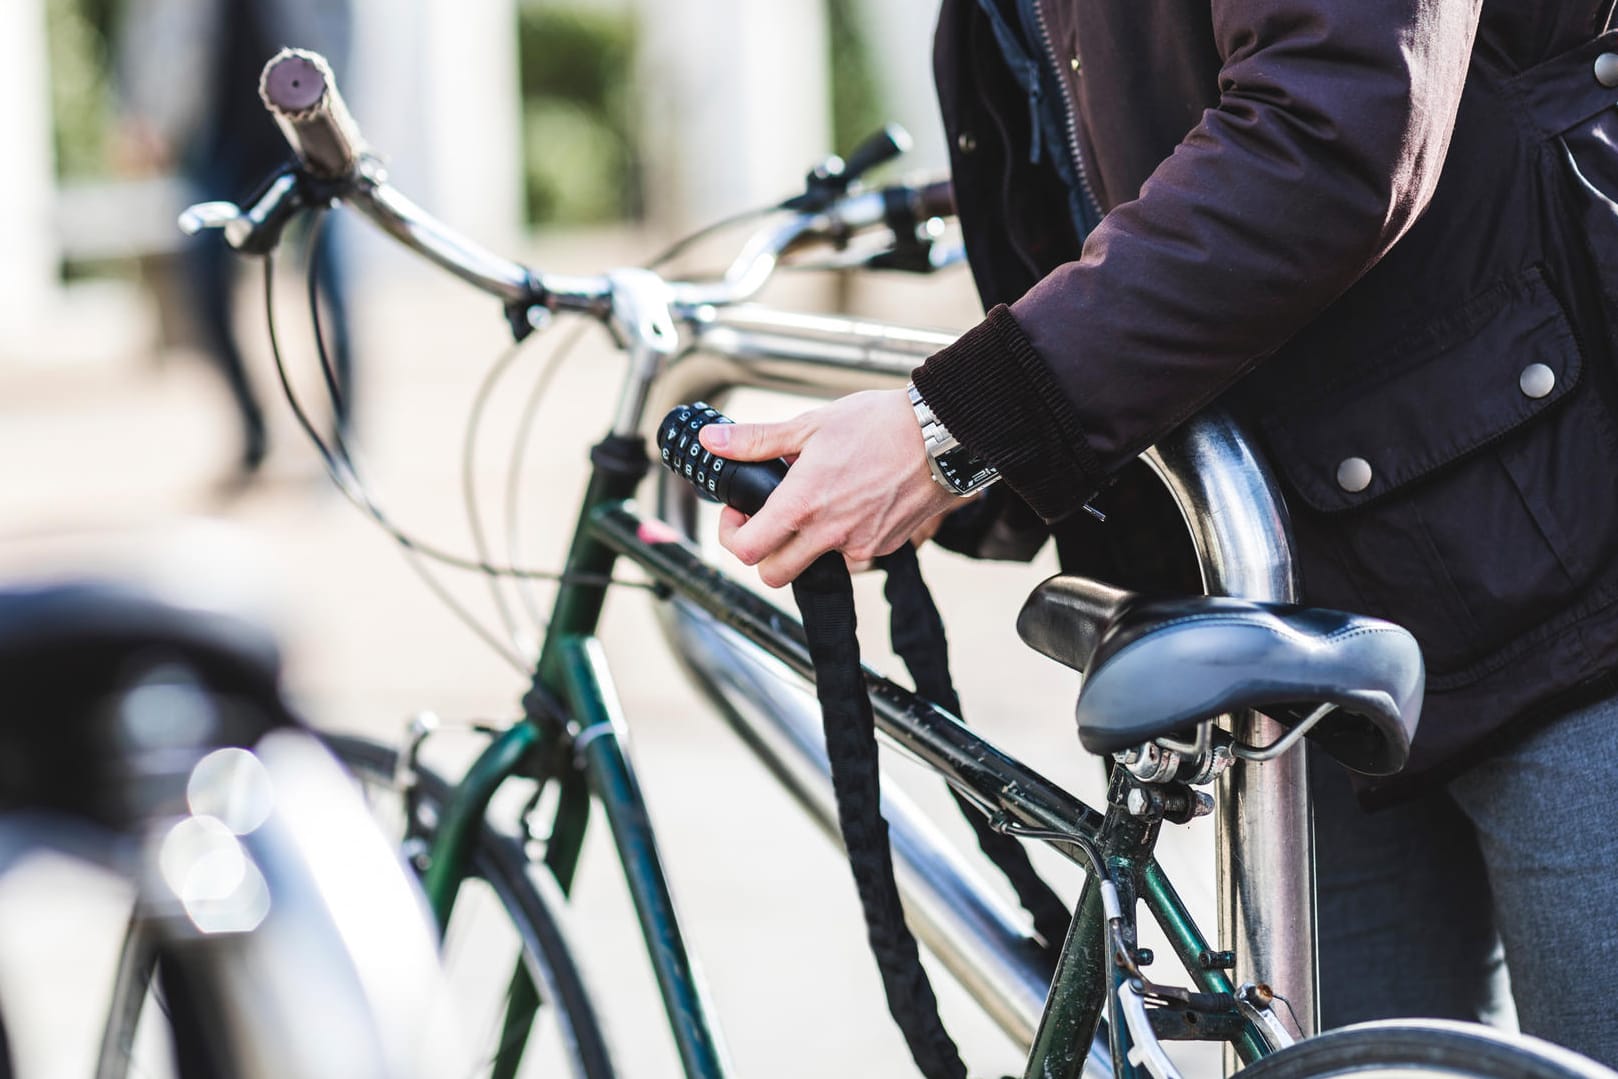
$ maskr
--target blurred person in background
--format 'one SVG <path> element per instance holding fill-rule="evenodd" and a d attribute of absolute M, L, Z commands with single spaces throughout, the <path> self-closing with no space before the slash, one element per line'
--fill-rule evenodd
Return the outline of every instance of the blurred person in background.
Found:
<path fill-rule="evenodd" d="M 120 118 L 115 136 L 114 159 L 121 171 L 139 176 L 174 170 L 190 185 L 192 201 L 221 199 L 241 202 L 290 157 L 286 141 L 258 98 L 256 73 L 274 52 L 286 45 L 319 50 L 341 70 L 348 52 L 352 19 L 349 0 L 127 0 L 119 18 L 115 51 Z M 270 449 L 264 415 L 247 369 L 233 323 L 233 257 L 219 231 L 207 231 L 192 239 L 184 251 L 184 284 L 192 302 L 203 346 L 225 377 L 241 421 L 242 442 L 235 480 L 243 483 L 256 475 Z M 334 420 L 338 433 L 346 434 L 352 411 L 353 376 L 346 296 L 346 272 L 335 236 L 326 236 L 315 251 L 325 307 L 322 320 L 340 393 Z"/>

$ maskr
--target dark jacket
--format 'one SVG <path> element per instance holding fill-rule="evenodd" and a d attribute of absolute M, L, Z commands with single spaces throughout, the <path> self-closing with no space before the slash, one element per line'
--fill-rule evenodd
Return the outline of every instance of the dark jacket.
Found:
<path fill-rule="evenodd" d="M 1047 522 L 1066 519 L 1142 450 L 1217 397 L 1248 425 L 1278 472 L 1294 523 L 1306 602 L 1385 616 L 1410 628 L 1425 647 L 1430 691 L 1410 768 L 1381 789 L 1389 797 L 1482 751 L 1501 734 L 1607 688 L 1618 662 L 1618 387 L 1610 297 L 1618 296 L 1618 89 L 1618 34 L 1605 34 L 1612 0 L 1022 0 L 944 0 L 936 40 L 936 66 L 968 254 L 987 307 L 987 320 L 915 372 L 916 384 L 943 422 Z"/>

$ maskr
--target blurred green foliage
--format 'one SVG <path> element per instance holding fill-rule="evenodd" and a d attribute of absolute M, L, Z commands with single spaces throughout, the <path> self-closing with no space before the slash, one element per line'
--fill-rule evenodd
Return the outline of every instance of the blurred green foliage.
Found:
<path fill-rule="evenodd" d="M 640 167 L 634 136 L 634 75 L 635 27 L 630 12 L 529 4 L 519 9 L 520 64 L 523 101 L 526 209 L 531 224 L 591 224 L 641 216 Z"/>
<path fill-rule="evenodd" d="M 63 178 L 95 177 L 107 172 L 107 137 L 112 118 L 112 95 L 109 85 L 112 8 L 106 0 L 45 0 L 55 155 L 58 175 Z"/>
<path fill-rule="evenodd" d="M 888 119 L 874 72 L 874 58 L 857 16 L 860 3 L 880 3 L 882 0 L 826 0 L 830 54 L 833 133 L 835 150 L 846 154 L 860 141 L 880 128 Z"/>
<path fill-rule="evenodd" d="M 528 220 L 535 224 L 587 224 L 637 218 L 642 214 L 641 167 L 635 139 L 635 25 L 631 11 L 526 0 L 519 8 L 519 53 L 524 125 L 525 192 Z M 106 148 L 113 107 L 109 44 L 114 31 L 116 0 L 45 0 L 58 174 L 64 178 L 96 177 L 108 172 Z M 880 0 L 826 0 L 829 32 L 834 144 L 845 152 L 885 121 L 871 51 L 856 18 L 858 3 Z"/>

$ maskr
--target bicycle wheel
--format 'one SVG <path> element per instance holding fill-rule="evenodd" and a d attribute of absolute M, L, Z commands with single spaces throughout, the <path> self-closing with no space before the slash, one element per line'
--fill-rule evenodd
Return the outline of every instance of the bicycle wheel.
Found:
<path fill-rule="evenodd" d="M 1614 1072 L 1573 1052 L 1526 1035 L 1506 1035 L 1481 1025 L 1435 1020 L 1396 1020 L 1355 1025 L 1335 1030 L 1299 1042 L 1238 1072 L 1241 1079 L 1328 1079 L 1339 1076 L 1357 1079 L 1574 1079 L 1615 1079 Z"/>
<path fill-rule="evenodd" d="M 616 1074 L 598 1016 L 553 907 L 561 900 L 545 869 L 529 862 L 522 841 L 484 822 L 474 842 L 468 879 L 463 886 L 444 937 L 444 953 L 450 981 L 465 1009 L 465 1029 L 471 1038 L 481 1040 L 482 1074 L 498 1079 L 567 1074 L 580 1079 L 609 1079 Z M 406 826 L 404 800 L 394 783 L 397 751 L 364 738 L 327 734 L 321 738 L 358 780 L 373 812 L 396 840 L 403 837 Z M 418 767 L 413 835 L 430 835 L 452 786 L 433 772 Z M 537 994 L 526 999 L 536 1010 L 533 1024 L 512 1021 L 514 994 L 523 995 L 515 974 L 519 960 Z M 519 1062 L 500 1050 L 512 1044 L 523 1045 Z"/>

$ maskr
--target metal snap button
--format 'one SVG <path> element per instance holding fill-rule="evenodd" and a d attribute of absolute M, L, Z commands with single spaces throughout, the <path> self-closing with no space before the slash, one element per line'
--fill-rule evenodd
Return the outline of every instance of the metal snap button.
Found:
<path fill-rule="evenodd" d="M 1609 52 L 1600 54 L 1594 62 L 1593 71 L 1595 78 L 1602 86 L 1610 88 L 1618 87 L 1618 53 Z"/>
<path fill-rule="evenodd" d="M 956 142 L 958 149 L 963 154 L 969 155 L 975 152 L 977 148 L 977 141 L 975 135 L 969 131 L 962 131 L 958 136 Z M 1618 56 L 1613 58 L 1618 61 Z"/>
<path fill-rule="evenodd" d="M 1522 370 L 1519 380 L 1519 387 L 1525 396 L 1536 399 L 1543 398 L 1550 394 L 1554 388 L 1556 380 L 1555 372 L 1544 363 L 1533 363 Z"/>
<path fill-rule="evenodd" d="M 1340 488 L 1349 493 L 1357 493 L 1365 490 L 1372 481 L 1373 473 L 1370 463 L 1362 457 L 1350 457 L 1340 463 L 1337 470 L 1336 479 Z"/>

